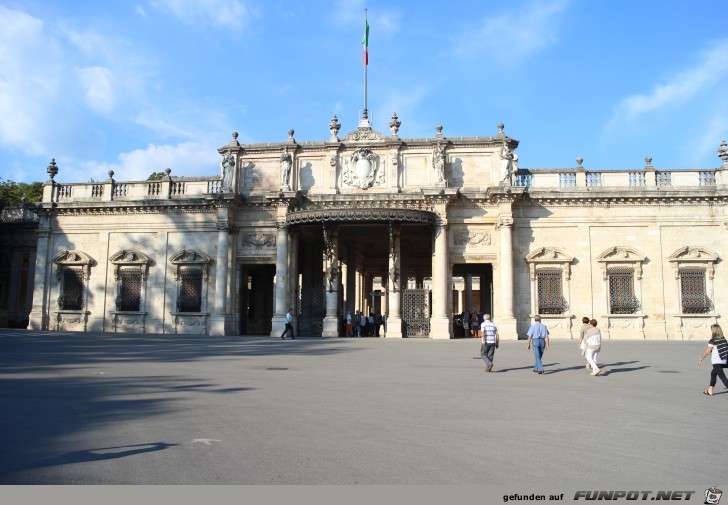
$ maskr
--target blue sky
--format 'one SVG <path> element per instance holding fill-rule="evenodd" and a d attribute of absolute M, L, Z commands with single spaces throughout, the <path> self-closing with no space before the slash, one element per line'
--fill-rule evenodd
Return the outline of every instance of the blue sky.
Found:
<path fill-rule="evenodd" d="M 641 169 L 648 154 L 658 169 L 718 168 L 717 149 L 728 131 L 728 2 L 721 0 L 671 1 L 598 0 L 348 1 L 185 0 L 87 1 L 0 0 L 0 178 L 20 182 L 47 181 L 46 166 L 53 157 L 60 167 L 59 182 L 103 180 L 112 169 L 117 180 L 145 180 L 150 173 L 171 167 L 173 175 L 213 175 L 219 172 L 217 148 L 227 143 L 236 130 L 242 143 L 284 141 L 292 127 L 297 141 L 328 140 L 331 115 L 336 114 L 342 124 L 341 136 L 355 129 L 363 100 L 362 40 L 364 7 L 368 8 L 369 32 L 368 102 L 375 128 L 387 134 L 390 115 L 396 111 L 402 123 L 399 134 L 403 138 L 433 136 L 438 122 L 447 137 L 496 135 L 498 122 L 504 122 L 506 134 L 519 140 L 519 166 L 530 168 L 574 167 L 579 155 L 588 169 Z"/>

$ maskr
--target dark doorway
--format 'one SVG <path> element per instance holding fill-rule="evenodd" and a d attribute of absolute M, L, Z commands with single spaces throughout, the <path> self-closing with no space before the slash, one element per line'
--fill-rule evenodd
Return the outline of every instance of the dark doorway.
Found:
<path fill-rule="evenodd" d="M 270 335 L 272 329 L 271 324 L 273 314 L 274 298 L 274 287 L 275 265 L 264 264 L 266 265 L 243 265 L 241 269 L 240 308 L 240 335 Z"/>

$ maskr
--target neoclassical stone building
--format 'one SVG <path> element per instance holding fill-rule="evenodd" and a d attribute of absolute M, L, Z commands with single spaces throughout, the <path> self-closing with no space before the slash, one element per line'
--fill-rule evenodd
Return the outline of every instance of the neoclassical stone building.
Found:
<path fill-rule="evenodd" d="M 449 138 L 439 125 L 433 138 L 400 139 L 400 121 L 394 113 L 388 135 L 375 130 L 364 116 L 357 129 L 340 138 L 338 118 L 332 118 L 328 141 L 296 142 L 292 129 L 284 142 L 241 145 L 236 138 L 220 149 L 220 173 L 207 177 L 167 177 L 159 181 L 119 182 L 111 176 L 103 183 L 57 183 L 58 167 L 52 161 L 39 214 L 37 254 L 30 328 L 53 330 L 230 335 L 280 335 L 288 307 L 293 308 L 302 335 L 341 336 L 340 320 L 349 311 L 379 312 L 387 314 L 387 338 L 419 336 L 441 339 L 453 338 L 453 313 L 473 308 L 492 313 L 503 338 L 523 338 L 535 314 L 541 314 L 554 337 L 575 338 L 582 316 L 596 317 L 607 338 L 672 339 L 707 338 L 710 327 L 728 308 L 722 288 L 728 281 L 721 245 L 728 241 L 724 172 L 728 167 L 728 148 L 725 142 L 717 149 L 723 165 L 713 170 L 661 170 L 650 165 L 631 171 L 588 171 L 578 158 L 576 167 L 556 169 L 519 169 L 515 152 L 519 142 L 505 134 L 502 124 L 493 136 Z"/>

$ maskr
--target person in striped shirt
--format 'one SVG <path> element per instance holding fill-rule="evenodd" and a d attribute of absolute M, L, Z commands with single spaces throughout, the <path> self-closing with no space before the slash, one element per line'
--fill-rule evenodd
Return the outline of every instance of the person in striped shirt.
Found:
<path fill-rule="evenodd" d="M 721 327 L 716 323 L 711 326 L 711 338 L 705 351 L 699 359 L 698 364 L 700 365 L 705 357 L 711 353 L 711 362 L 713 366 L 711 373 L 709 387 L 703 393 L 706 395 L 713 395 L 713 390 L 719 376 L 726 388 L 728 388 L 728 380 L 723 369 L 726 368 L 728 361 L 728 342 L 724 336 Z"/>
<path fill-rule="evenodd" d="M 482 333 L 481 344 L 481 355 L 486 365 L 486 372 L 491 372 L 493 367 L 494 354 L 499 344 L 499 337 L 497 327 L 490 319 L 490 314 L 484 314 L 481 326 Z"/>

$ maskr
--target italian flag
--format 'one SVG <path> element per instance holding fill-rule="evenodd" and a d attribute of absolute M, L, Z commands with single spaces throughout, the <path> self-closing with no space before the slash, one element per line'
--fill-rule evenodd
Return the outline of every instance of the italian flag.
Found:
<path fill-rule="evenodd" d="M 364 66 L 368 66 L 368 46 L 369 30 L 369 26 L 367 21 L 365 21 L 365 30 L 364 35 L 362 40 L 363 50 L 363 58 Z"/>

